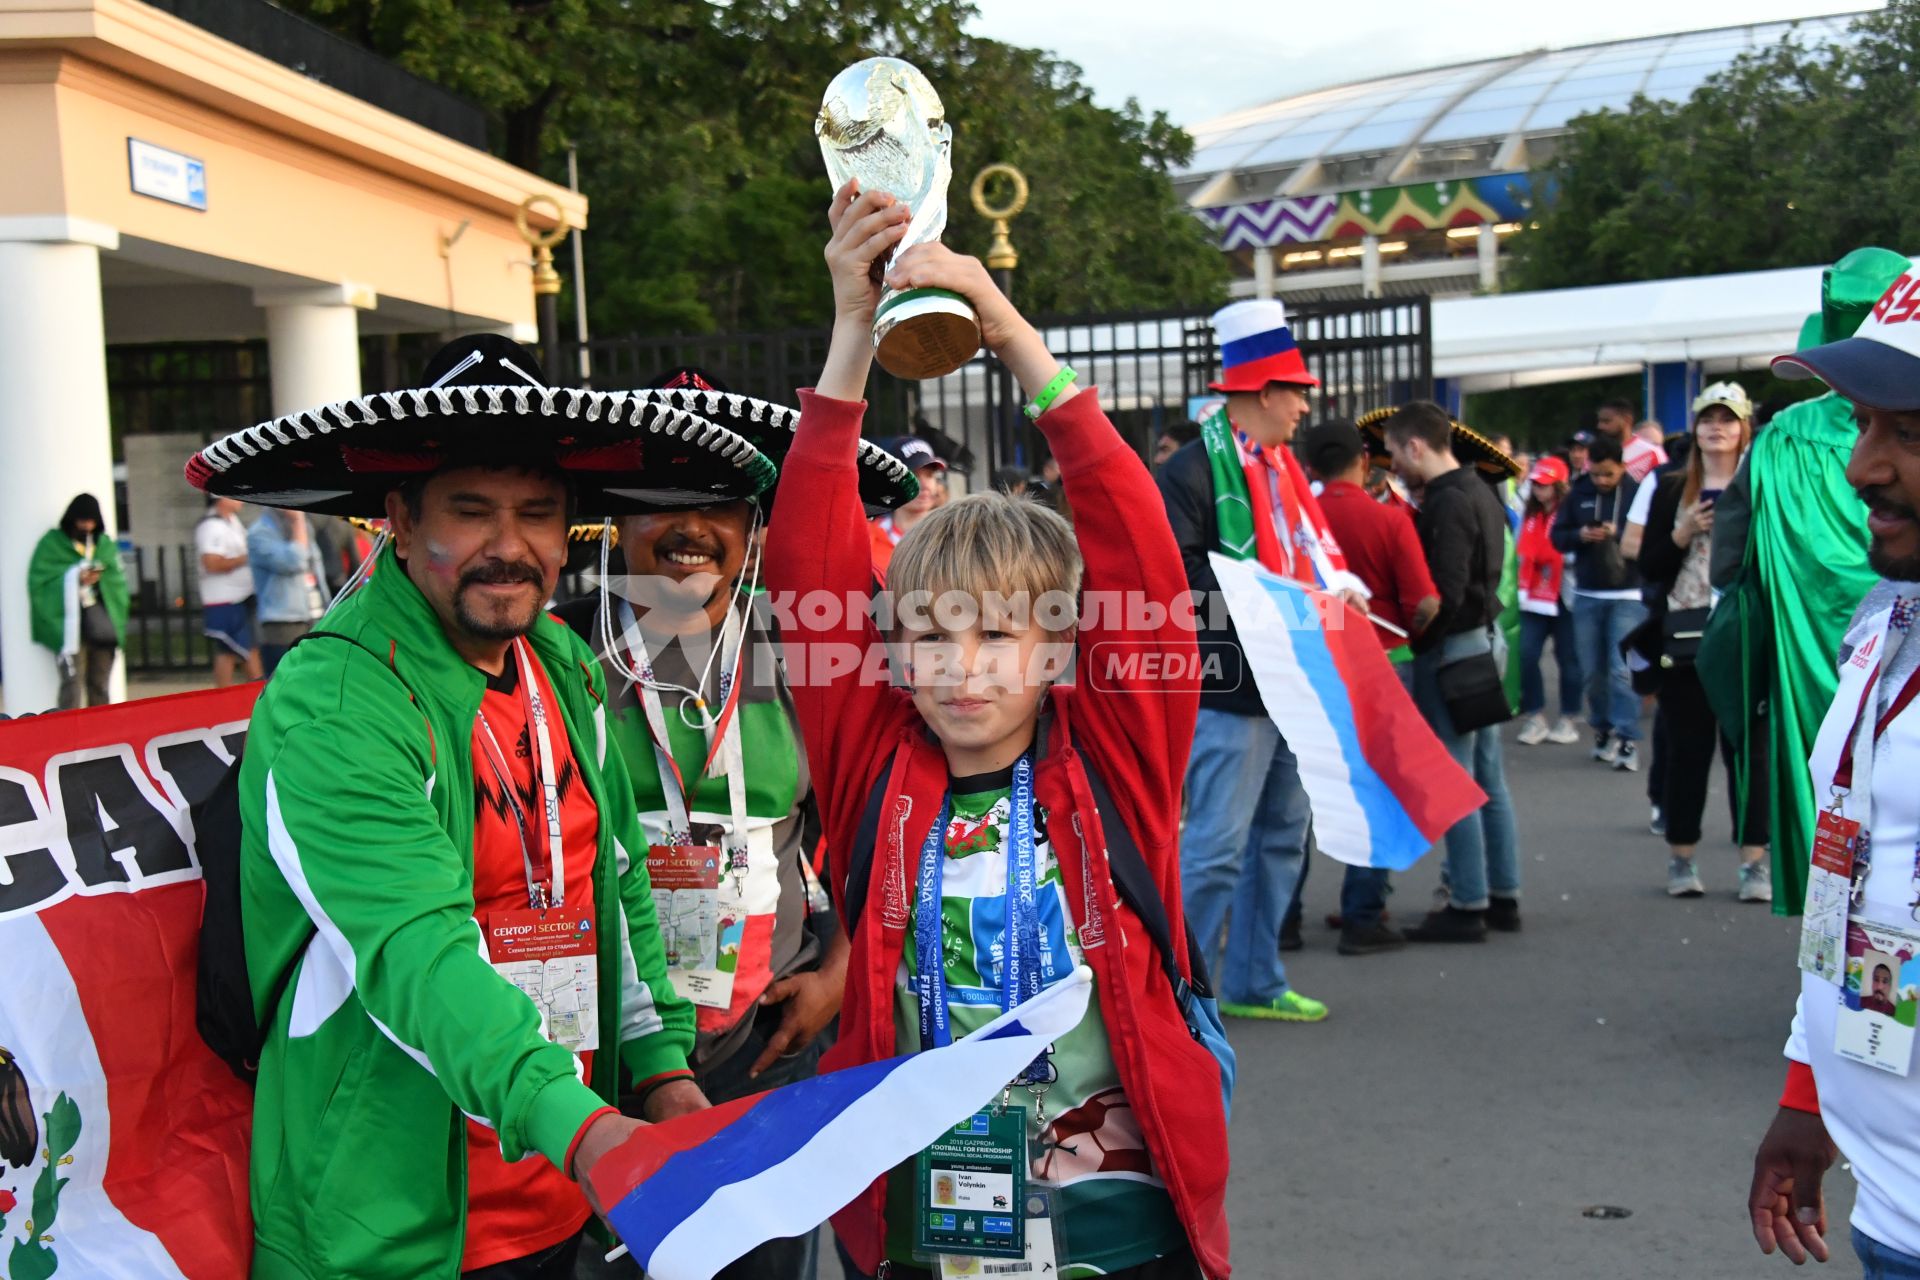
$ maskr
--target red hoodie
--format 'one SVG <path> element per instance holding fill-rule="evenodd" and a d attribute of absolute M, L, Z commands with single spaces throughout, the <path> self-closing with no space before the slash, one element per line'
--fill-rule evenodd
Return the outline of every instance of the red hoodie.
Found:
<path fill-rule="evenodd" d="M 1525 516 L 1516 545 L 1518 568 L 1518 589 L 1522 610 L 1554 616 L 1560 612 L 1562 580 L 1565 569 L 1565 555 L 1551 542 L 1550 531 L 1554 518 L 1553 511 L 1536 511 Z"/>
<path fill-rule="evenodd" d="M 1198 706 L 1197 681 L 1178 687 L 1157 673 L 1198 667 L 1194 633 L 1170 607 L 1158 629 L 1126 629 L 1126 612 L 1104 602 L 1132 597 L 1170 605 L 1188 594 L 1182 561 L 1148 470 L 1118 436 L 1089 389 L 1038 420 L 1058 462 L 1084 560 L 1083 601 L 1103 597 L 1096 612 L 1083 603 L 1076 668 L 1114 676 L 1053 688 L 1043 756 L 1035 768 L 1036 799 L 1051 815 L 1049 837 L 1096 989 L 1118 1073 L 1200 1266 L 1209 1278 L 1231 1275 L 1225 1200 L 1229 1155 L 1217 1063 L 1190 1033 L 1139 918 L 1118 901 L 1107 867 L 1102 820 L 1125 822 L 1154 876 L 1172 921 L 1174 951 L 1186 971 L 1177 841 L 1181 787 Z M 890 777 L 863 917 L 855 934 L 838 1037 L 821 1066 L 832 1071 L 897 1054 L 893 1009 L 920 849 L 948 788 L 948 765 L 903 689 L 853 673 L 825 682 L 799 664 L 820 653 L 867 654 L 883 643 L 866 610 L 795 608 L 785 633 L 793 692 L 831 850 L 851 850 L 866 800 L 882 770 Z M 777 609 L 823 589 L 838 603 L 868 595 L 872 578 L 870 543 L 857 485 L 855 450 L 865 406 L 801 391 L 802 414 L 774 507 L 764 569 Z M 835 1229 L 862 1271 L 876 1272 L 884 1251 L 885 1180 L 881 1179 L 833 1219 Z M 1121 813 L 1097 813 L 1078 751 L 1095 761 Z M 845 885 L 829 876 L 837 904 L 845 906 Z M 1133 653 L 1156 661 L 1115 662 L 1113 655 Z"/>

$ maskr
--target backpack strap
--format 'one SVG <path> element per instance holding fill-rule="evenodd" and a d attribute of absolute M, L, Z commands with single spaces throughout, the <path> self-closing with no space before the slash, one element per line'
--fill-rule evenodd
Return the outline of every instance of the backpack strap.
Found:
<path fill-rule="evenodd" d="M 1154 946 L 1183 1015 L 1188 1015 L 1195 997 L 1210 997 L 1212 993 L 1204 959 L 1189 928 L 1187 935 L 1188 974 L 1183 975 L 1174 954 L 1168 909 L 1141 851 L 1123 820 L 1097 767 L 1085 753 L 1075 753 L 1083 768 L 1097 811 L 1112 818 L 1100 824 L 1106 838 L 1109 869 L 1118 896 L 1140 920 Z"/>

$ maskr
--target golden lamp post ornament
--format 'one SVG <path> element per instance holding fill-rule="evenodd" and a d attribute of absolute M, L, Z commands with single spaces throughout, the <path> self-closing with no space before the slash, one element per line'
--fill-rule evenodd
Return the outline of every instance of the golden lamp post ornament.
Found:
<path fill-rule="evenodd" d="M 922 72 L 903 59 L 878 57 L 861 61 L 840 72 L 828 85 L 816 123 L 816 133 L 834 189 L 856 178 L 862 190 L 883 190 L 907 205 L 913 217 L 908 231 L 887 261 L 888 268 L 910 246 L 938 240 L 947 223 L 947 193 L 951 178 L 952 130 L 938 94 Z M 875 314 L 873 337 L 876 358 L 889 373 L 904 379 L 936 378 L 956 370 L 973 358 L 980 346 L 979 320 L 964 297 L 947 290 L 925 288 L 900 291 L 884 289 Z"/>
<path fill-rule="evenodd" d="M 1022 171 L 1009 163 L 996 163 L 984 167 L 975 177 L 970 189 L 971 201 L 977 213 L 993 223 L 993 237 L 984 261 L 990 271 L 1009 273 L 1018 267 L 1018 254 L 1010 239 L 1009 228 L 1010 220 L 1020 214 L 1026 206 L 1029 195 L 1028 183 Z M 992 179 L 1006 178 L 1010 188 L 1010 197 L 1004 205 L 996 206 L 988 204 L 987 188 Z M 1008 279 L 1002 278 L 1003 293 L 1007 291 Z"/>
<path fill-rule="evenodd" d="M 553 264 L 552 248 L 565 238 L 569 229 L 564 210 L 552 196 L 536 193 L 522 201 L 516 210 L 515 219 L 519 234 L 532 250 L 533 288 L 542 361 L 550 377 L 557 378 L 566 362 L 560 359 L 557 305 L 562 281 Z M 553 226 L 544 232 L 531 225 L 530 216 L 542 205 L 547 206 L 553 220 Z"/>

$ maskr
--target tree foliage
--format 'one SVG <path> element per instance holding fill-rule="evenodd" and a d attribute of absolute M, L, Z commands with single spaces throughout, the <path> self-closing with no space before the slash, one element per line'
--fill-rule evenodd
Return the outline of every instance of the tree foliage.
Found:
<path fill-rule="evenodd" d="M 1513 288 L 1552 288 L 1826 263 L 1869 243 L 1905 250 L 1920 244 L 1920 155 L 1908 143 L 1920 127 L 1920 0 L 1892 0 L 1886 8 L 1855 19 L 1853 41 L 1833 46 L 1813 46 L 1796 35 L 1743 56 L 1679 104 L 1636 99 L 1628 109 L 1579 116 L 1535 188 L 1542 192 L 1536 228 L 1516 237 Z"/>
<path fill-rule="evenodd" d="M 830 295 L 821 261 L 829 187 L 811 124 L 832 75 L 858 58 L 888 53 L 914 60 L 939 88 L 956 133 L 948 244 L 983 253 L 991 232 L 970 206 L 966 190 L 978 168 L 1002 159 L 1020 165 L 1032 182 L 1032 200 L 1012 230 L 1023 257 L 1015 288 L 1023 307 L 1039 312 L 1209 303 L 1225 292 L 1225 261 L 1174 196 L 1167 172 L 1190 156 L 1192 141 L 1160 112 L 1098 107 L 1075 66 L 1042 52 L 973 37 L 963 29 L 974 11 L 961 0 L 545 0 L 285 0 L 289 8 L 480 104 L 494 120 L 494 148 L 514 164 L 558 178 L 569 142 L 578 148 L 582 186 L 593 202 L 587 244 L 590 315 L 597 332 L 670 333 L 814 326 L 826 316 Z"/>

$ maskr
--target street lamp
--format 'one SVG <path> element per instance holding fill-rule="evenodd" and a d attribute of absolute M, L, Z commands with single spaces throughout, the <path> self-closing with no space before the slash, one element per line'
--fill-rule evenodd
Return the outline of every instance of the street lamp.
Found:
<path fill-rule="evenodd" d="M 1026 178 L 1020 170 L 1009 163 L 994 163 L 979 170 L 970 187 L 971 202 L 977 213 L 993 222 L 993 236 L 984 261 L 1001 292 L 1011 301 L 1013 273 L 1020 260 L 1009 236 L 1009 222 L 1025 208 L 1030 192 Z M 1026 450 L 1016 443 L 1020 418 L 1010 372 L 996 359 L 998 412 L 994 421 L 995 455 L 989 466 L 998 467 L 1010 454 L 1018 465 L 1027 466 Z M 999 206 L 988 204 L 987 185 L 996 178 L 1005 178 L 1011 187 L 1010 200 Z"/>
<path fill-rule="evenodd" d="M 532 282 L 536 308 L 536 318 L 543 363 L 550 378 L 558 385 L 573 381 L 562 371 L 557 308 L 562 282 L 553 264 L 552 248 L 567 236 L 568 224 L 564 211 L 555 198 L 545 194 L 535 194 L 522 201 L 516 211 L 516 225 L 522 238 L 534 252 Z M 530 213 L 543 204 L 550 207 L 554 226 L 543 232 L 531 226 Z"/>

